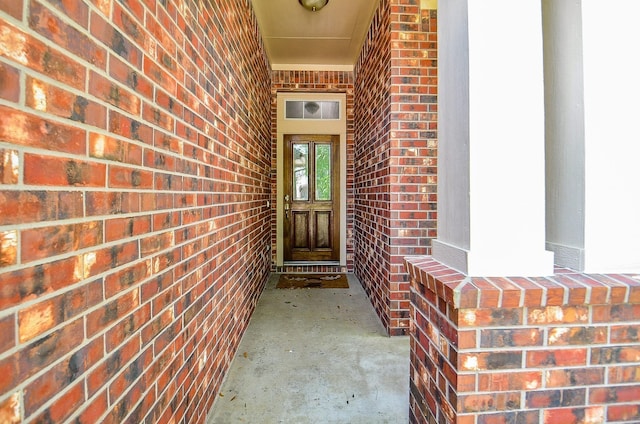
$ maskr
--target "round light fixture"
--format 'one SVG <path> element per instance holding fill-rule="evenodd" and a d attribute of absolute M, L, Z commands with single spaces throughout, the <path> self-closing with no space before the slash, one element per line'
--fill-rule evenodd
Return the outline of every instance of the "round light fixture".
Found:
<path fill-rule="evenodd" d="M 309 10 L 314 12 L 319 10 L 323 8 L 327 4 L 329 0 L 299 0 L 299 3 L 305 8 Z"/>

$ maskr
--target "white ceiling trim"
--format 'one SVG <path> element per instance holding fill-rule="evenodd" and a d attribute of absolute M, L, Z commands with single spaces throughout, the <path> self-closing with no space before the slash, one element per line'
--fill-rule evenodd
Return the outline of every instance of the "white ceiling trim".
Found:
<path fill-rule="evenodd" d="M 271 65 L 272 70 L 279 70 L 290 71 L 294 70 L 309 71 L 339 71 L 350 72 L 354 70 L 354 65 L 341 65 L 319 64 L 288 64 L 280 63 Z"/>

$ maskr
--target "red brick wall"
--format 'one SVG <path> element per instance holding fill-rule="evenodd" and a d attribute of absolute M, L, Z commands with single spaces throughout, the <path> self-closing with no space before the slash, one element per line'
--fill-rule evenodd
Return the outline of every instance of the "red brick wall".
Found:
<path fill-rule="evenodd" d="M 272 248 L 272 271 L 277 272 L 353 272 L 353 215 L 354 205 L 353 194 L 354 168 L 353 164 L 354 150 L 354 121 L 353 108 L 354 96 L 353 73 L 344 71 L 274 70 L 272 74 L 272 84 L 271 115 L 272 121 L 271 133 L 272 153 L 271 162 L 272 170 L 271 177 L 272 203 L 275 207 L 280 197 L 277 192 L 277 92 L 330 93 L 346 93 L 347 174 L 346 179 L 347 215 L 347 233 L 340 236 L 346 237 L 347 258 L 345 270 L 339 266 L 320 265 L 310 266 L 290 266 L 276 267 L 276 208 L 272 210 L 271 244 Z"/>
<path fill-rule="evenodd" d="M 83 1 L 35 0 L 29 2 L 0 0 L 0 375 L 0 422 L 60 422 L 70 419 L 77 423 L 203 422 L 269 273 L 270 216 L 266 204 L 270 194 L 270 74 L 249 0 L 204 2 L 192 0 L 117 0 Z"/>
<path fill-rule="evenodd" d="M 409 259 L 407 265 L 411 275 L 411 311 L 413 319 L 411 333 L 411 422 L 473 424 L 506 423 L 638 423 L 640 419 L 640 281 L 629 275 L 586 275 L 559 268 L 554 276 L 546 278 L 468 278 L 427 257 Z"/>
<path fill-rule="evenodd" d="M 356 124 L 356 219 L 355 256 L 356 272 L 389 333 L 393 335 L 407 334 L 409 325 L 409 282 L 403 264 L 404 256 L 429 254 L 431 239 L 435 237 L 436 224 L 437 82 L 437 19 L 435 10 L 421 10 L 419 0 L 382 0 L 373 22 L 355 70 L 356 78 L 355 120 Z"/>

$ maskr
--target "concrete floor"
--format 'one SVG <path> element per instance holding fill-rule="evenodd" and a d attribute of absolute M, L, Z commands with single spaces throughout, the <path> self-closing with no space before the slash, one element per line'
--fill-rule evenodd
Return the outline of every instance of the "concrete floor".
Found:
<path fill-rule="evenodd" d="M 351 423 L 407 423 L 409 399 L 409 337 L 388 337 L 358 281 L 353 275 L 349 275 L 349 289 L 276 289 L 278 274 L 273 274 L 263 293 L 218 397 L 209 414 L 207 424 L 269 423 Z"/>

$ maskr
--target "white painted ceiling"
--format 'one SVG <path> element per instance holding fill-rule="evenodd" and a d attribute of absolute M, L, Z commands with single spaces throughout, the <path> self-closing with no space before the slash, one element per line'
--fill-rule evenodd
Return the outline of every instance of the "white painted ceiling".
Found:
<path fill-rule="evenodd" d="M 306 69 L 323 70 L 331 69 L 342 70 L 351 70 L 356 61 L 374 13 L 380 0 L 330 0 L 324 8 L 315 12 L 308 11 L 299 4 L 298 0 L 251 0 L 255 11 L 272 69 L 277 70 L 302 70 Z"/>

